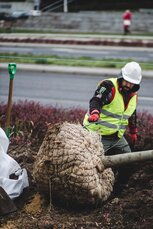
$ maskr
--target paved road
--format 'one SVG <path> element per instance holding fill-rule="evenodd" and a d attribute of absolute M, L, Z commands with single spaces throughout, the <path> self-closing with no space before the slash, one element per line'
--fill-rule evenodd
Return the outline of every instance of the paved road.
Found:
<path fill-rule="evenodd" d="M 33 100 L 39 102 L 44 105 L 62 106 L 66 108 L 71 107 L 80 107 L 86 109 L 88 108 L 88 103 L 93 93 L 98 82 L 104 78 L 102 76 L 74 74 L 65 74 L 45 72 L 35 71 L 26 71 L 18 69 L 18 70 L 15 76 L 14 85 L 13 101 L 23 100 L 27 99 L 28 100 Z M 153 78 L 147 79 L 144 78 L 141 86 L 141 90 L 139 92 L 139 97 L 138 110 L 142 111 L 143 110 L 147 110 L 153 114 L 153 108 L 152 104 L 153 104 L 152 92 Z M 7 102 L 8 88 L 9 83 L 8 74 L 6 70 L 2 70 L 0 73 L 0 83 L 1 87 L 0 92 L 0 101 Z"/>
<path fill-rule="evenodd" d="M 95 46 L 65 45 L 61 45 L 33 44 L 25 44 L 27 45 L 20 43 L 1 43 L 0 46 L 0 53 L 7 53 L 11 54 L 16 53 L 20 55 L 25 54 L 29 55 L 29 58 L 31 58 L 31 55 L 54 55 L 66 57 L 83 57 L 81 56 L 87 57 L 91 57 L 97 59 L 132 59 L 139 62 L 142 61 L 151 61 L 153 58 L 153 48 L 131 47 L 123 47 L 99 46 Z"/>

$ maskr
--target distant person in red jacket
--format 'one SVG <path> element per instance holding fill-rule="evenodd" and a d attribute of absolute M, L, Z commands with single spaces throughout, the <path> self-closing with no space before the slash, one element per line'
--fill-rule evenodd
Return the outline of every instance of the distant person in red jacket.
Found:
<path fill-rule="evenodd" d="M 130 29 L 132 17 L 132 12 L 131 14 L 130 10 L 126 10 L 123 14 L 122 18 L 123 20 L 123 25 L 124 33 L 126 36 L 129 32 L 130 34 Z"/>

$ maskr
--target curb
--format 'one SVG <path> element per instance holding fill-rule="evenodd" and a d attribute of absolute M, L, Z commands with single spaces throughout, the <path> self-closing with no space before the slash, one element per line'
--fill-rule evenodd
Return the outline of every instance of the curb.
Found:
<path fill-rule="evenodd" d="M 90 39 L 86 40 L 68 39 L 49 39 L 43 38 L 45 39 L 33 38 L 14 38 L 0 37 L 0 42 L 5 42 L 23 43 L 30 43 L 49 44 L 56 44 L 75 45 L 92 45 L 99 46 L 103 45 L 108 46 L 117 46 L 136 47 L 153 47 L 153 43 L 152 41 L 140 40 L 129 40 L 121 39 L 117 40 L 105 39 Z"/>
<path fill-rule="evenodd" d="M 17 64 L 17 69 L 21 70 L 32 71 L 48 72 L 55 73 L 75 74 L 87 75 L 100 76 L 115 76 L 119 74 L 120 70 L 121 69 L 111 68 L 95 68 L 81 67 L 63 66 L 48 65 L 44 65 L 38 64 L 40 65 L 34 64 Z M 148 78 L 153 78 L 153 71 L 147 70 L 149 71 L 143 70 L 142 73 L 143 77 Z M 8 67 L 8 63 L 1 63 L 0 66 L 1 69 L 7 69 Z"/>

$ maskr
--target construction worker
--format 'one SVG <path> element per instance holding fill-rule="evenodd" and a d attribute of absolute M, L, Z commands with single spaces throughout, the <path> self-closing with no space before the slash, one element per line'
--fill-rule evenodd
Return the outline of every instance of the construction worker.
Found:
<path fill-rule="evenodd" d="M 90 101 L 89 111 L 87 112 L 84 119 L 83 124 L 87 129 L 93 131 L 97 131 L 101 136 L 101 140 L 103 144 L 105 155 L 110 155 L 114 154 L 131 152 L 130 147 L 124 136 L 127 126 L 129 127 L 130 136 L 132 145 L 136 144 L 137 138 L 137 134 L 138 130 L 136 124 L 136 115 L 137 95 L 137 91 L 139 90 L 142 77 L 141 72 L 141 68 L 139 64 L 135 62 L 129 62 L 122 68 L 118 78 L 111 78 L 104 80 L 99 83 L 97 88 L 94 94 Z"/>

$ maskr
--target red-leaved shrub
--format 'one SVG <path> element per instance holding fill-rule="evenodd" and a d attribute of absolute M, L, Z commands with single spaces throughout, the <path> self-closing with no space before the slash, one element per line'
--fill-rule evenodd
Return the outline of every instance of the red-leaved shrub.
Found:
<path fill-rule="evenodd" d="M 49 106 L 43 106 L 38 103 L 31 101 L 30 102 L 26 101 L 20 101 L 16 103 L 13 103 L 11 113 L 11 124 L 10 122 L 11 130 L 11 138 L 10 136 L 11 141 L 15 142 L 22 141 L 31 141 L 36 140 L 40 142 L 38 143 L 41 143 L 45 135 L 47 128 L 49 124 L 53 125 L 53 124 L 66 121 L 71 122 L 77 122 L 82 123 L 84 115 L 86 111 L 82 109 L 68 109 L 60 108 Z M 7 105 L 2 103 L 0 105 L 0 117 L 1 125 L 5 130 L 6 117 Z"/>
<path fill-rule="evenodd" d="M 31 102 L 25 101 L 20 101 L 16 103 L 13 103 L 11 113 L 11 124 L 10 122 L 11 130 L 11 135 L 10 140 L 15 143 L 22 142 L 38 143 L 41 144 L 46 132 L 48 124 L 53 125 L 56 123 L 63 122 L 65 121 L 78 123 L 78 122 L 82 124 L 83 120 L 86 110 L 77 108 L 73 108 L 69 109 L 59 108 L 51 106 L 44 106 L 32 101 Z M 138 122 L 138 140 L 133 150 L 137 151 L 138 150 L 146 150 L 153 149 L 153 116 L 146 111 L 138 113 L 137 124 Z M 5 130 L 6 117 L 7 105 L 1 102 L 0 107 L 0 121 L 1 125 Z M 131 142 L 128 131 L 125 135 L 129 143 Z"/>
<path fill-rule="evenodd" d="M 138 141 L 137 148 L 140 149 L 146 150 L 151 149 L 153 149 L 153 116 L 146 111 L 145 111 L 141 113 L 139 111 L 138 116 Z"/>
<path fill-rule="evenodd" d="M 130 145 L 133 151 L 149 150 L 153 149 L 153 115 L 152 115 L 147 111 L 143 111 L 141 112 L 137 112 L 137 124 L 138 130 L 137 137 L 138 139 L 134 147 L 131 144 L 130 137 L 128 131 L 125 135 L 125 136 Z"/>

